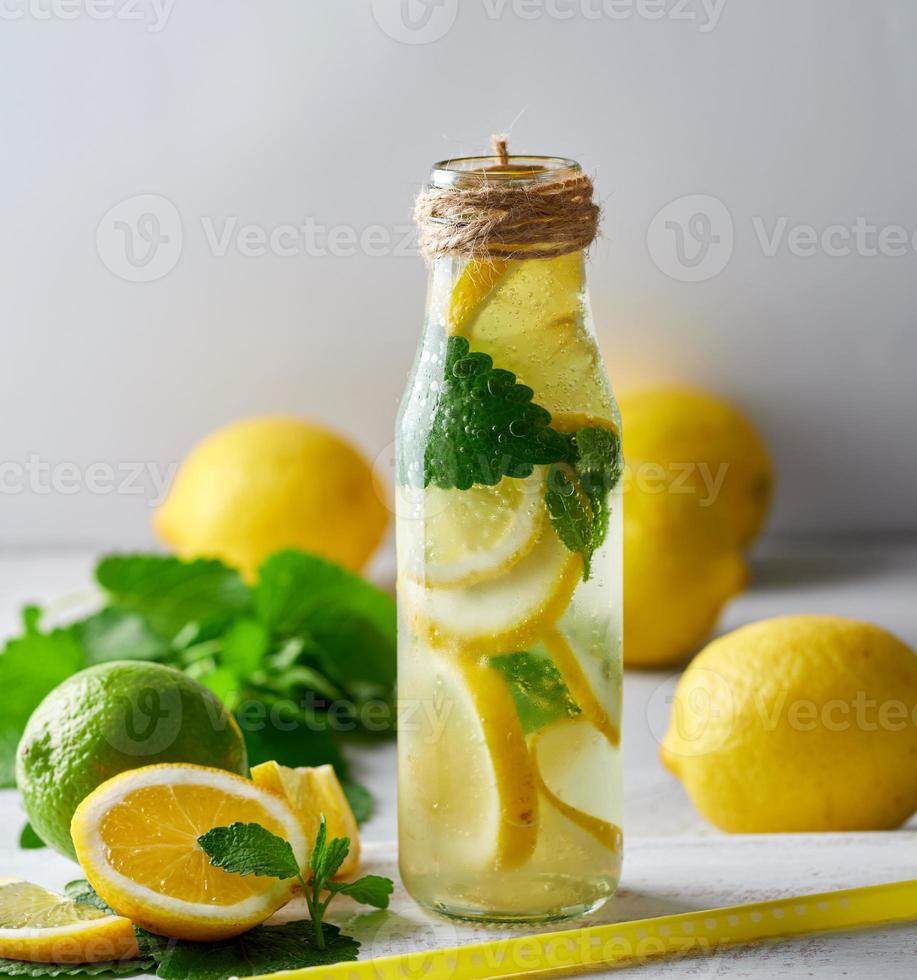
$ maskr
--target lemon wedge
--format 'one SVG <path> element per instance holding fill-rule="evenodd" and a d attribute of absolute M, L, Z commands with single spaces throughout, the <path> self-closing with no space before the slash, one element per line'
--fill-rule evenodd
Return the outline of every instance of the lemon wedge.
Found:
<path fill-rule="evenodd" d="M 0 878 L 0 957 L 46 963 L 84 963 L 113 961 L 138 956 L 138 950 L 132 924 L 129 919 L 82 904 L 31 883 L 10 877 Z"/>
<path fill-rule="evenodd" d="M 534 548 L 500 577 L 463 588 L 441 589 L 425 587 L 406 577 L 399 585 L 415 630 L 425 633 L 433 646 L 460 649 L 467 654 L 490 655 L 522 649 L 539 638 L 542 632 L 559 618 L 567 607 L 582 574 L 582 557 L 567 550 L 550 526 L 546 528 Z"/>
<path fill-rule="evenodd" d="M 516 479 L 505 477 L 495 486 L 476 485 L 467 490 L 444 489 L 431 485 L 422 490 L 410 489 L 403 491 L 408 501 L 405 511 L 415 523 L 419 547 L 408 551 L 415 559 L 405 561 L 407 573 L 421 583 L 434 588 L 451 588 L 467 586 L 503 575 L 534 548 L 541 534 L 546 516 L 544 493 L 547 467 L 538 467 L 527 479 Z"/>
<path fill-rule="evenodd" d="M 314 841 L 320 825 L 321 815 L 325 816 L 328 838 L 346 837 L 350 839 L 350 849 L 336 876 L 344 879 L 358 872 L 360 857 L 360 841 L 358 824 L 332 765 L 290 768 L 271 761 L 252 767 L 251 778 L 255 784 L 285 799 L 300 820 L 307 840 Z"/>
<path fill-rule="evenodd" d="M 407 748 L 399 754 L 399 831 L 402 835 L 423 834 L 422 842 L 401 849 L 403 853 L 428 855 L 428 861 L 445 861 L 463 870 L 508 870 L 523 864 L 535 850 L 538 833 L 538 804 L 536 780 L 525 738 L 508 685 L 498 672 L 475 658 L 458 657 L 426 649 L 422 651 L 423 662 L 408 670 L 399 694 L 403 714 L 400 735 Z M 434 731 L 407 718 L 407 705 L 438 705 L 442 708 L 442 731 Z M 431 868 L 424 866 L 419 873 L 429 873 Z"/>
<path fill-rule="evenodd" d="M 306 862 L 307 845 L 301 824 L 285 801 L 239 776 L 223 771 L 194 765 L 164 764 L 126 771 L 100 785 L 77 808 L 70 828 L 77 855 L 90 884 L 109 906 L 142 927 L 161 935 L 188 940 L 214 940 L 237 935 L 266 919 L 291 898 L 295 880 L 231 874 L 212 865 L 196 839 L 213 827 L 251 821 L 288 840 L 301 866 Z"/>

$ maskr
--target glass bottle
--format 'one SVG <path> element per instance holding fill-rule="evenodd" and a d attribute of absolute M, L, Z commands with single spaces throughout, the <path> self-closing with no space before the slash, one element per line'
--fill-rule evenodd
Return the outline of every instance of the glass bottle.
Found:
<path fill-rule="evenodd" d="M 596 342 L 586 288 L 584 253 L 575 251 L 546 258 L 442 255 L 431 263 L 424 332 L 398 418 L 396 439 L 399 642 L 399 854 L 403 884 L 421 906 L 462 918 L 502 921 L 555 921 L 598 908 L 616 890 L 621 862 L 622 555 L 619 416 Z M 581 172 L 572 160 L 531 157 L 477 157 L 436 163 L 430 187 L 476 187 L 483 181 L 538 182 Z"/>

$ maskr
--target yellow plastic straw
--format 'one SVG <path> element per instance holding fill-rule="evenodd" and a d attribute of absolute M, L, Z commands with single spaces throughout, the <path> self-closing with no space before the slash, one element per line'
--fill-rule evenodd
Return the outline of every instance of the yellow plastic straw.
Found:
<path fill-rule="evenodd" d="M 814 933 L 868 927 L 917 919 L 917 880 L 901 882 L 652 918 L 529 936 L 514 936 L 492 941 L 291 971 L 271 975 L 308 980 L 486 980 L 509 977 L 543 977 L 677 955 L 713 953 L 726 946 Z"/>

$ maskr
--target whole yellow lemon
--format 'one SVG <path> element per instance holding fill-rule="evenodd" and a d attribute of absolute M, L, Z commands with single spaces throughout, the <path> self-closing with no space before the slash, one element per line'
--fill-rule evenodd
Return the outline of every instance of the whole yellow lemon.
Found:
<path fill-rule="evenodd" d="M 698 502 L 719 511 L 729 522 L 739 544 L 747 544 L 761 529 L 772 496 L 773 470 L 766 447 L 753 425 L 735 406 L 718 396 L 700 390 L 680 387 L 658 387 L 625 392 L 619 400 L 625 438 L 625 453 L 633 470 L 653 476 L 651 470 L 659 470 L 677 492 L 690 488 Z"/>
<path fill-rule="evenodd" d="M 681 780 L 698 810 L 721 830 L 739 833 L 878 830 L 898 827 L 917 810 L 917 654 L 893 635 L 875 625 L 835 616 L 797 615 L 759 621 L 713 641 L 687 668 L 677 687 L 670 726 L 660 751 L 665 765 Z"/>
<path fill-rule="evenodd" d="M 690 495 L 672 493 L 662 486 L 654 490 L 628 470 L 625 476 L 623 529 L 624 549 L 624 656 L 627 666 L 647 667 L 670 665 L 681 661 L 698 650 L 713 629 L 725 603 L 744 588 L 747 577 L 746 565 L 725 524 L 713 509 L 698 507 Z"/>
<path fill-rule="evenodd" d="M 253 578 L 261 562 L 271 553 L 284 547 L 294 547 L 321 555 L 354 571 L 362 568 L 380 542 L 388 523 L 388 510 L 374 482 L 371 468 L 362 455 L 336 433 L 307 420 L 283 416 L 269 416 L 239 421 L 217 430 L 193 448 L 181 465 L 169 495 L 154 516 L 154 526 L 159 537 L 181 557 L 217 557 L 238 568 L 249 579 Z"/>

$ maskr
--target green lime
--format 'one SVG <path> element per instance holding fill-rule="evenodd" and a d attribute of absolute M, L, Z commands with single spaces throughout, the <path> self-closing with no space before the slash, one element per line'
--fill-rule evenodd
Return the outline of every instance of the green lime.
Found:
<path fill-rule="evenodd" d="M 159 763 L 194 763 L 248 775 L 247 758 L 243 737 L 234 718 L 213 693 L 178 670 L 158 664 L 133 661 L 116 661 L 92 667 L 73 675 L 48 694 L 29 719 L 17 751 L 17 783 L 31 826 L 48 845 L 75 859 L 70 833 L 70 822 L 77 805 L 99 784 L 126 770 Z"/>

